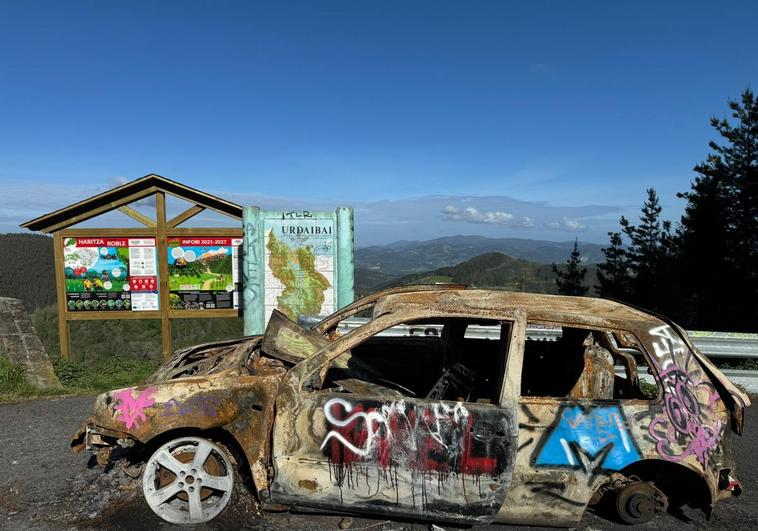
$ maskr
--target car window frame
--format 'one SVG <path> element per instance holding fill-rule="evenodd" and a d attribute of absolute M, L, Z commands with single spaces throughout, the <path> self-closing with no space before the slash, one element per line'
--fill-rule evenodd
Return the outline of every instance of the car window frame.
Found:
<path fill-rule="evenodd" d="M 560 322 L 551 320 L 530 318 L 525 325 L 535 324 L 575 328 L 612 334 L 617 331 L 625 332 L 633 336 L 641 347 L 640 351 L 646 363 L 652 372 L 655 384 L 658 389 L 658 395 L 653 399 L 625 398 L 614 398 L 610 399 L 594 398 L 579 399 L 583 402 L 600 402 L 604 403 L 613 402 L 638 403 L 651 405 L 660 405 L 663 400 L 663 391 L 657 371 L 652 363 L 649 348 L 631 326 L 626 328 L 606 326 L 569 321 Z M 521 389 L 521 377 L 519 377 L 519 391 L 520 399 L 535 402 L 553 401 L 561 403 L 574 403 L 578 400 L 568 397 L 538 396 L 530 396 L 520 395 Z M 526 331 L 525 329 L 524 342 L 524 349 L 526 342 Z M 522 347 L 522 357 L 526 354 Z"/>
<path fill-rule="evenodd" d="M 311 330 L 322 335 L 326 335 L 338 327 L 341 322 L 375 305 L 380 300 L 388 295 L 422 291 L 451 291 L 462 290 L 467 287 L 462 284 L 420 284 L 422 285 L 401 286 L 385 289 L 366 296 L 353 302 L 347 306 L 333 313 L 314 325 Z"/>
<path fill-rule="evenodd" d="M 316 393 L 320 391 L 305 390 L 305 385 L 317 372 L 322 371 L 319 377 L 322 383 L 332 361 L 342 354 L 383 331 L 406 322 L 425 319 L 448 318 L 481 319 L 500 321 L 508 321 L 512 324 L 505 367 L 500 390 L 498 403 L 480 405 L 498 407 L 512 400 L 518 400 L 520 395 L 520 377 L 526 316 L 522 310 L 507 310 L 495 312 L 470 313 L 414 309 L 409 311 L 385 313 L 350 331 L 333 342 L 296 365 L 286 375 L 294 389 L 301 393 Z M 519 375 L 518 385 L 514 384 L 516 371 Z M 422 400 L 426 398 L 416 398 Z"/>

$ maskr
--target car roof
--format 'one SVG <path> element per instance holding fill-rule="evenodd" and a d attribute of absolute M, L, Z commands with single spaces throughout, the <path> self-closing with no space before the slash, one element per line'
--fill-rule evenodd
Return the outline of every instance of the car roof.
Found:
<path fill-rule="evenodd" d="M 516 311 L 523 311 L 529 321 L 552 321 L 599 326 L 615 327 L 624 323 L 633 324 L 659 325 L 663 323 L 660 319 L 646 312 L 615 301 L 600 298 L 552 295 L 479 289 L 451 289 L 431 290 L 427 288 L 419 291 L 408 290 L 398 293 L 389 293 L 379 298 L 374 311 L 375 316 L 387 313 L 401 313 L 410 307 L 425 308 L 445 313 L 482 316 L 501 314 Z"/>

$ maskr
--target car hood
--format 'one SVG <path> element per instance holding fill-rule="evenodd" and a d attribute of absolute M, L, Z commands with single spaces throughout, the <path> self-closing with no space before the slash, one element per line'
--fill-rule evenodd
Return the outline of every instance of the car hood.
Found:
<path fill-rule="evenodd" d="M 214 342 L 193 346 L 178 350 L 174 354 L 171 359 L 163 364 L 146 380 L 146 384 L 153 384 L 185 377 L 208 375 L 234 368 L 244 371 L 260 345 L 262 336 L 251 336 L 238 339 Z"/>

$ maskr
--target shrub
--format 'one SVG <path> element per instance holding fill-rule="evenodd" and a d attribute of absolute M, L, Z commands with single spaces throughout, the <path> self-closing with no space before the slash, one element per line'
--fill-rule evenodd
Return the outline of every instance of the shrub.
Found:
<path fill-rule="evenodd" d="M 659 393 L 657 385 L 649 383 L 641 379 L 639 383 L 640 390 L 645 397 L 646 398 L 651 400 L 657 398 Z"/>
<path fill-rule="evenodd" d="M 78 388 L 82 387 L 87 378 L 85 368 L 82 364 L 70 360 L 66 360 L 62 358 L 57 357 L 51 359 L 55 373 L 62 385 L 66 388 Z"/>

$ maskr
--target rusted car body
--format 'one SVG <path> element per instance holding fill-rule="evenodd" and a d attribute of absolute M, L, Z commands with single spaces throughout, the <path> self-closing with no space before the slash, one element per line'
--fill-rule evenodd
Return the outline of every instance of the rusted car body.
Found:
<path fill-rule="evenodd" d="M 734 433 L 740 434 L 749 399 L 694 347 L 684 331 L 664 318 L 608 300 L 441 287 L 417 286 L 387 290 L 356 302 L 308 330 L 274 311 L 264 336 L 199 346 L 180 351 L 143 386 L 105 393 L 97 398 L 95 412 L 71 443 L 76 451 L 87 447 L 105 462 L 113 446 L 134 447 L 152 455 L 146 469 L 145 494 L 152 509 L 169 521 L 198 522 L 219 514 L 219 496 L 231 487 L 222 454 L 238 452 L 237 463 L 249 474 L 262 508 L 311 508 L 435 521 L 518 523 L 563 526 L 576 526 L 588 505 L 608 504 L 613 515 L 629 523 L 643 522 L 668 508 L 687 503 L 710 513 L 719 500 L 741 493 L 729 442 Z M 527 336 L 527 327 L 549 327 L 562 333 L 557 341 L 535 340 Z M 432 331 L 430 335 L 389 336 L 384 332 L 405 324 Z M 643 368 L 654 378 L 656 391 L 647 395 L 641 392 L 638 371 Z M 344 320 L 360 313 L 371 318 L 343 334 Z M 194 491 L 181 478 L 201 478 L 204 486 Z M 196 446 L 196 440 L 217 441 L 220 446 Z M 491 340 L 477 336 L 476 329 L 489 329 Z M 219 462 L 204 461 L 211 453 Z"/>

